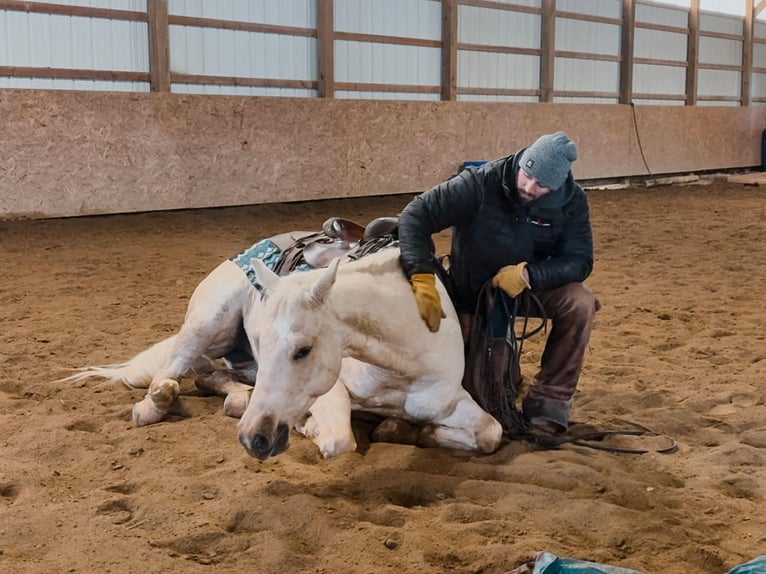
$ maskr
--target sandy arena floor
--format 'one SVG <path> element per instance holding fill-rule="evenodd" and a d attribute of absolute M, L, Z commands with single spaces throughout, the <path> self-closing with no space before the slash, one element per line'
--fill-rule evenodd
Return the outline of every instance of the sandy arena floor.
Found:
<path fill-rule="evenodd" d="M 570 445 L 557 451 L 536 450 L 522 442 L 510 442 L 490 457 L 364 441 L 365 425 L 359 425 L 360 451 L 332 460 L 322 461 L 312 443 L 296 435 L 287 453 L 263 463 L 249 457 L 236 440 L 235 420 L 223 416 L 221 399 L 198 397 L 191 380 L 184 380 L 184 402 L 191 416 L 133 429 L 129 409 L 144 393 L 121 387 L 52 383 L 73 367 L 122 361 L 177 330 L 193 287 L 222 260 L 263 237 L 294 229 L 318 229 L 328 216 L 338 215 L 362 221 L 399 212 L 409 198 L 396 197 L 41 221 L 0 222 L 0 327 L 0 571 L 15 573 L 72 572 L 445 573 L 504 573 L 540 550 L 662 574 L 719 574 L 766 551 L 766 304 L 766 191 L 734 183 L 700 186 L 590 192 L 598 261 L 590 283 L 603 302 L 576 400 L 574 419 L 610 429 L 637 422 L 677 439 L 676 454 L 617 455 Z M 543 341 L 540 337 L 526 344 L 525 372 L 534 373 Z M 438 243 L 446 251 L 446 235 Z"/>

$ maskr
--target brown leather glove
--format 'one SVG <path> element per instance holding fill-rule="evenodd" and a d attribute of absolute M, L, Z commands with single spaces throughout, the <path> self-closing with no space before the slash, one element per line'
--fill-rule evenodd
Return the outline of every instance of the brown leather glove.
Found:
<path fill-rule="evenodd" d="M 431 332 L 437 332 L 440 326 L 441 318 L 445 316 L 441 304 L 440 297 L 435 285 L 435 278 L 434 274 L 428 273 L 413 274 L 410 280 L 420 314 Z"/>
<path fill-rule="evenodd" d="M 501 268 L 493 278 L 492 283 L 493 287 L 499 287 L 511 297 L 516 297 L 526 289 L 530 288 L 530 284 L 524 276 L 524 271 L 527 265 L 526 261 L 515 265 L 509 265 Z"/>

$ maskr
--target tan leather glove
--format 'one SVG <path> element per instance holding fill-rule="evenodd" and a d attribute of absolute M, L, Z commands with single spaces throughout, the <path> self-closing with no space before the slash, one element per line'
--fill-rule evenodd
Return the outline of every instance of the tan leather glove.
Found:
<path fill-rule="evenodd" d="M 435 278 L 434 274 L 428 273 L 413 274 L 410 280 L 421 317 L 423 318 L 430 331 L 437 332 L 440 326 L 441 318 L 445 316 L 441 304 L 440 297 L 435 285 Z"/>
<path fill-rule="evenodd" d="M 505 291 L 510 297 L 516 297 L 526 289 L 530 288 L 530 284 L 525 278 L 524 273 L 527 263 L 523 262 L 516 265 L 509 265 L 501 268 L 493 278 L 492 283 L 493 287 L 499 287 Z"/>

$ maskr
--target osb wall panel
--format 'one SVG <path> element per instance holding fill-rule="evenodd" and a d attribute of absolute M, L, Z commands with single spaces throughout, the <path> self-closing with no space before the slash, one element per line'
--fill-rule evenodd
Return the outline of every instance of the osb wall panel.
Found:
<path fill-rule="evenodd" d="M 541 134 L 563 129 L 579 144 L 580 156 L 573 169 L 581 180 L 647 174 L 636 135 L 633 111 L 629 106 L 363 101 L 11 90 L 1 90 L 0 103 L 0 218 L 69 216 L 405 193 L 422 191 L 454 174 L 462 161 L 495 159 L 530 143 Z M 766 112 L 744 108 L 651 108 L 636 108 L 642 146 L 652 173 L 661 173 L 760 165 L 760 129 Z"/>
<path fill-rule="evenodd" d="M 762 133 L 766 127 L 766 108 L 740 107 L 691 107 L 659 106 L 655 107 L 636 107 L 637 125 L 648 166 L 652 173 L 672 173 L 727 168 L 761 166 Z"/>

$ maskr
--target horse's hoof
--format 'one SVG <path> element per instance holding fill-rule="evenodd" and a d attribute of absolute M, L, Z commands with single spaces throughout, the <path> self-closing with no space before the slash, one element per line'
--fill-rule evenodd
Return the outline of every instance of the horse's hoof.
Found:
<path fill-rule="evenodd" d="M 247 407 L 249 401 L 250 395 L 249 391 L 237 391 L 228 393 L 224 401 L 224 405 L 223 409 L 224 415 L 234 418 L 241 418 Z"/>
<path fill-rule="evenodd" d="M 139 427 L 157 423 L 161 421 L 167 412 L 156 407 L 155 403 L 148 396 L 141 401 L 134 405 L 132 411 L 132 418 L 134 426 Z"/>
<path fill-rule="evenodd" d="M 342 437 L 319 444 L 320 452 L 323 458 L 327 460 L 349 452 L 353 452 L 356 451 L 357 445 L 356 440 L 352 437 Z"/>

